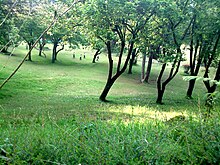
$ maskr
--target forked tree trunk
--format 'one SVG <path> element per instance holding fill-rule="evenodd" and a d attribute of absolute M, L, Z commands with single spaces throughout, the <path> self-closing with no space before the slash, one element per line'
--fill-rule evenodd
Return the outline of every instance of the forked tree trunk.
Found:
<path fill-rule="evenodd" d="M 121 59 L 123 51 L 125 44 L 124 46 L 124 41 L 122 41 L 120 54 L 118 62 L 117 69 L 116 73 L 113 76 L 113 62 L 111 50 L 111 46 L 110 41 L 107 41 L 106 43 L 108 54 L 109 65 L 108 78 L 105 86 L 104 89 L 101 94 L 99 98 L 100 100 L 105 102 L 107 101 L 106 98 L 111 88 L 115 82 L 121 75 L 123 73 L 124 73 L 128 65 L 129 60 L 133 49 L 134 44 L 133 40 L 130 44 L 128 52 L 127 57 L 124 64 L 122 68 L 121 67 Z"/>
<path fill-rule="evenodd" d="M 195 52 L 193 48 L 193 43 L 191 40 L 190 56 L 190 76 L 197 76 L 199 72 L 200 67 L 202 62 L 203 56 L 202 58 L 203 53 L 202 52 L 203 47 L 204 46 L 200 45 L 200 49 L 199 46 L 199 41 L 198 39 L 195 47 Z M 196 79 L 191 79 L 189 82 L 187 92 L 187 98 L 192 98 L 193 91 L 195 86 Z M 196 65 L 196 60 L 197 56 L 198 56 L 197 64 Z M 197 55 L 198 49 L 199 49 L 199 54 Z"/>
<path fill-rule="evenodd" d="M 64 45 L 62 45 L 62 47 L 58 50 L 57 51 L 58 43 L 59 42 L 54 42 L 53 50 L 52 57 L 52 63 L 55 63 L 56 59 L 57 61 L 57 56 L 60 51 L 64 49 Z"/>
<path fill-rule="evenodd" d="M 176 56 L 174 61 L 168 77 L 164 82 L 162 82 L 162 78 L 166 67 L 166 63 L 163 64 L 159 75 L 157 81 L 157 86 L 158 94 L 157 98 L 156 103 L 160 104 L 164 104 L 163 103 L 162 101 L 166 86 L 176 75 L 178 73 L 182 57 L 181 58 L 181 49 L 179 48 L 177 48 L 177 53 L 178 55 L 179 53 L 180 57 Z"/>

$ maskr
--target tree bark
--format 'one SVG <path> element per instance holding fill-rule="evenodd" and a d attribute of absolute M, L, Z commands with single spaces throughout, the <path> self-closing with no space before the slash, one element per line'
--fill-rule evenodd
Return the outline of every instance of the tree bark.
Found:
<path fill-rule="evenodd" d="M 28 55 L 28 61 L 32 61 L 31 53 L 30 49 L 31 51 L 32 46 L 32 42 L 29 42 L 28 45 L 29 54 Z"/>
<path fill-rule="evenodd" d="M 130 62 L 129 65 L 128 74 L 132 74 L 132 69 L 136 55 L 137 53 L 136 54 L 137 50 L 136 48 L 134 49 L 133 49 L 130 61 L 128 62 Z"/>
<path fill-rule="evenodd" d="M 144 80 L 144 82 L 148 83 L 149 81 L 150 74 L 152 66 L 152 63 L 154 55 L 153 51 L 153 47 L 151 44 L 149 51 L 150 49 L 150 56 L 149 56 L 147 68 Z"/>
<path fill-rule="evenodd" d="M 218 32 L 218 35 L 213 47 L 211 57 L 209 57 L 207 62 L 205 71 L 204 76 L 204 78 L 209 78 L 209 69 L 215 57 L 215 56 L 217 49 L 218 44 L 220 39 L 220 29 Z M 211 87 L 210 81 L 203 81 L 208 91 L 208 93 L 213 93 L 216 89 L 217 85 L 214 83 Z M 214 80 L 219 81 L 220 79 L 220 59 L 218 65 L 218 66 Z"/>
<path fill-rule="evenodd" d="M 142 65 L 141 78 L 141 82 L 143 82 L 145 77 L 145 71 L 146 57 L 146 48 L 143 53 L 142 60 Z"/>
<path fill-rule="evenodd" d="M 181 54 L 181 50 L 178 46 L 177 51 L 177 56 L 179 53 L 180 57 L 176 56 L 174 61 L 168 77 L 164 82 L 161 82 L 162 77 L 164 73 L 166 67 L 166 63 L 163 64 L 159 75 L 157 81 L 158 96 L 157 99 L 156 103 L 160 104 L 164 104 L 162 102 L 163 95 L 165 91 L 166 86 L 176 75 L 178 73 L 181 61 L 182 58 L 180 54 Z"/>
<path fill-rule="evenodd" d="M 99 99 L 104 102 L 107 102 L 106 98 L 109 92 L 115 81 L 116 80 L 109 79 L 111 80 L 108 80 L 105 86 L 103 91 L 100 96 Z"/>
<path fill-rule="evenodd" d="M 64 45 L 62 45 L 62 46 L 56 53 L 55 60 L 57 60 L 57 56 L 60 51 L 64 50 Z"/>
<path fill-rule="evenodd" d="M 40 43 L 39 41 L 39 56 L 42 56 L 43 49 L 46 44 L 47 43 Z"/>
<path fill-rule="evenodd" d="M 163 104 L 162 102 L 163 94 L 164 96 L 165 86 L 163 86 L 162 81 L 161 83 L 163 75 L 167 64 L 165 62 L 162 66 L 161 70 L 157 79 L 157 87 L 158 93 L 156 103 L 159 104 Z"/>
<path fill-rule="evenodd" d="M 53 46 L 52 59 L 52 63 L 55 63 L 57 50 L 58 44 L 58 42 L 54 42 Z"/>
<path fill-rule="evenodd" d="M 97 56 L 101 53 L 101 49 L 97 49 L 93 57 L 92 63 L 96 63 Z"/>

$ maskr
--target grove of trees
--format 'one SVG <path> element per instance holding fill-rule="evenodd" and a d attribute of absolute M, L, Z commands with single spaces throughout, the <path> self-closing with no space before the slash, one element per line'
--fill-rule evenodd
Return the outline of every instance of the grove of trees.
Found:
<path fill-rule="evenodd" d="M 189 84 L 186 90 L 186 97 L 192 98 L 194 88 L 201 66 L 206 67 L 203 76 L 203 81 L 208 93 L 213 93 L 216 91 L 217 83 L 220 79 L 220 50 L 219 46 L 220 34 L 220 0 L 119 0 L 80 0 L 76 1 L 66 0 L 10 0 L 6 1 L 0 1 L 0 52 L 4 53 L 8 53 L 8 48 L 18 46 L 21 42 L 25 42 L 29 50 L 28 60 L 31 61 L 31 51 L 37 39 L 41 36 L 38 42 L 39 55 L 41 56 L 43 48 L 48 42 L 53 44 L 51 63 L 56 63 L 58 53 L 63 50 L 66 44 L 73 45 L 86 45 L 91 47 L 96 50 L 92 63 L 100 53 L 107 53 L 109 67 L 107 80 L 103 90 L 99 97 L 101 101 L 107 101 L 107 96 L 114 83 L 128 68 L 128 73 L 132 74 L 132 67 L 138 54 L 142 59 L 142 73 L 140 82 L 148 82 L 150 76 L 152 64 L 152 60 L 155 59 L 161 64 L 161 68 L 158 74 L 156 86 L 157 86 L 157 103 L 162 105 L 164 93 L 168 84 L 173 80 L 179 71 L 182 62 L 185 58 L 183 47 L 189 48 Z M 215 76 L 210 78 L 209 71 L 212 66 L 215 70 Z M 169 72 L 168 77 L 164 78 L 165 69 Z M 117 56 L 117 61 L 113 60 L 113 56 Z M 50 27 L 49 27 L 55 19 L 57 21 Z M 47 29 L 46 33 L 42 33 Z M 145 62 L 148 58 L 148 63 Z"/>

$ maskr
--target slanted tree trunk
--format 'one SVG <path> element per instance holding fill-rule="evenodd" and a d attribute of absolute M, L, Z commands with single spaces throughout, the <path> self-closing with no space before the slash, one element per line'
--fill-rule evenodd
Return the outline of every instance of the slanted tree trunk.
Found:
<path fill-rule="evenodd" d="M 167 64 L 165 62 L 162 66 L 162 67 L 157 80 L 157 87 L 158 93 L 156 103 L 160 104 L 164 104 L 162 102 L 163 94 L 164 96 L 165 86 L 161 83 L 164 72 Z"/>
<path fill-rule="evenodd" d="M 96 63 L 97 56 L 100 54 L 101 54 L 101 49 L 97 49 L 93 57 L 92 63 Z"/>
<path fill-rule="evenodd" d="M 122 68 L 121 67 L 121 60 L 125 45 L 125 42 L 122 37 L 121 40 L 121 49 L 118 62 L 117 69 L 116 73 L 113 76 L 113 62 L 111 48 L 111 43 L 112 42 L 108 41 L 106 43 L 108 54 L 109 65 L 108 78 L 106 84 L 103 91 L 102 92 L 99 98 L 100 100 L 105 102 L 107 101 L 106 98 L 111 88 L 115 82 L 118 78 L 119 77 L 120 77 L 122 73 L 124 73 L 128 65 L 131 54 L 133 49 L 134 43 L 134 41 L 131 41 L 128 52 L 127 57 L 124 64 Z M 133 35 L 133 39 L 135 39 L 135 35 Z"/>
<path fill-rule="evenodd" d="M 133 49 L 131 57 L 129 64 L 128 74 L 132 74 L 132 69 L 136 55 L 137 55 L 137 48 Z"/>
<path fill-rule="evenodd" d="M 165 90 L 166 87 L 169 82 L 175 77 L 179 70 L 180 65 L 182 57 L 181 53 L 181 49 L 179 48 L 177 48 L 177 55 L 179 56 L 176 56 L 171 69 L 168 77 L 164 82 L 162 82 L 162 78 L 166 67 L 166 63 L 163 64 L 159 75 L 157 81 L 157 86 L 158 94 L 157 98 L 156 103 L 160 104 L 164 104 L 163 103 L 162 101 Z"/>

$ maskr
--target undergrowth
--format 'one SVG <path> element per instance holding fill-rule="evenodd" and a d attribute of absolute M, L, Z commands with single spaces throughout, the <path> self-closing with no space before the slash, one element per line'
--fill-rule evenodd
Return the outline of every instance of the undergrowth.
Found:
<path fill-rule="evenodd" d="M 46 116 L 37 116 L 37 120 L 30 122 L 20 119 L 20 122 L 12 122 L 5 125 L 1 122 L 1 135 L 0 147 L 1 151 L 0 162 L 7 164 L 220 164 L 220 125 L 219 118 L 210 118 L 205 121 L 201 118 L 196 120 L 191 117 L 183 118 L 185 119 L 167 120 L 163 121 L 159 120 L 146 120 L 142 123 L 131 120 L 125 123 L 123 120 L 107 121 L 100 120 L 86 121 L 79 117 L 74 117 L 67 119 L 54 120 L 50 115 Z"/>

